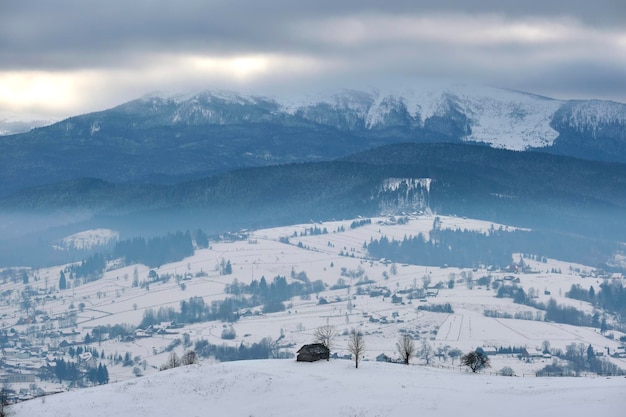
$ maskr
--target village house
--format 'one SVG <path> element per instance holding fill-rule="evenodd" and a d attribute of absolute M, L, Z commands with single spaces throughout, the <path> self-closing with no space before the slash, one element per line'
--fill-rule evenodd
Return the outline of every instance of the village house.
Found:
<path fill-rule="evenodd" d="M 27 372 L 21 373 L 23 372 L 10 372 L 12 373 L 7 373 L 1 376 L 0 377 L 0 383 L 4 384 L 23 383 L 34 383 L 36 380 L 36 375 L 32 373 Z"/>
<path fill-rule="evenodd" d="M 383 353 L 382 353 L 377 356 L 376 356 L 375 360 L 378 362 L 387 362 L 391 363 L 392 362 L 392 358 Z"/>
<path fill-rule="evenodd" d="M 536 359 L 543 358 L 543 354 L 544 355 L 542 351 L 534 348 L 524 348 L 521 353 L 521 357 L 524 359 Z"/>
<path fill-rule="evenodd" d="M 324 359 L 328 360 L 330 356 L 330 350 L 324 345 L 319 343 L 303 345 L 297 352 L 297 362 L 312 362 Z"/>
<path fill-rule="evenodd" d="M 498 351 L 497 351 L 496 347 L 492 346 L 483 346 L 482 349 L 485 354 L 489 356 L 497 355 Z"/>
<path fill-rule="evenodd" d="M 620 347 L 617 347 L 613 355 L 613 357 L 620 358 L 626 358 L 626 347 L 622 346 L 618 346 Z"/>
<path fill-rule="evenodd" d="M 403 298 L 394 294 L 393 294 L 391 299 L 392 303 L 397 304 L 402 304 L 403 302 Z"/>

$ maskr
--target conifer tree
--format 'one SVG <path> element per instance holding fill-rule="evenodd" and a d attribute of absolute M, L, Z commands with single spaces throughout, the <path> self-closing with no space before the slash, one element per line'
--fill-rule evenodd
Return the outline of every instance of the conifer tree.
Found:
<path fill-rule="evenodd" d="M 60 272 L 59 289 L 61 290 L 65 290 L 67 287 L 67 283 L 65 275 L 63 271 Z"/>

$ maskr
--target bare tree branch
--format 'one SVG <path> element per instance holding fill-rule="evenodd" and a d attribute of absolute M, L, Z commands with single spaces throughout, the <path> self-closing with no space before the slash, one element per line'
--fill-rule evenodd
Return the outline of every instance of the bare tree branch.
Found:
<path fill-rule="evenodd" d="M 314 338 L 315 342 L 323 345 L 330 350 L 332 350 L 335 338 L 337 333 L 335 327 L 330 325 L 325 325 L 317 328 L 314 333 Z"/>
<path fill-rule="evenodd" d="M 396 345 L 399 353 L 402 359 L 404 364 L 409 365 L 410 358 L 415 354 L 416 350 L 415 344 L 411 337 L 407 334 L 401 336 Z"/>
<path fill-rule="evenodd" d="M 169 369 L 177 368 L 177 367 L 181 366 L 181 361 L 177 354 L 175 352 L 171 352 L 167 360 L 160 368 L 161 371 Z"/>
<path fill-rule="evenodd" d="M 194 350 L 187 350 L 183 355 L 181 359 L 181 362 L 183 366 L 190 365 L 197 363 L 197 356 Z"/>
<path fill-rule="evenodd" d="M 365 345 L 363 336 L 361 332 L 354 329 L 352 330 L 348 344 L 348 349 L 350 353 L 354 356 L 355 363 L 355 367 L 358 368 L 359 361 L 365 350 Z"/>
<path fill-rule="evenodd" d="M 427 339 L 422 339 L 422 342 L 418 352 L 417 351 L 417 356 L 418 356 L 423 359 L 426 363 L 426 365 L 429 365 L 433 355 L 433 349 Z"/>

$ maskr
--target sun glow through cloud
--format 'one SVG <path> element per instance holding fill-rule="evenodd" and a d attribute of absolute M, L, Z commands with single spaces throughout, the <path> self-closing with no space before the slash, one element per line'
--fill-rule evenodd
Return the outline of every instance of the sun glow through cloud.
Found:
<path fill-rule="evenodd" d="M 120 35 L 108 43 L 99 38 L 101 49 L 90 47 L 73 49 L 74 44 L 57 50 L 52 46 L 41 47 L 48 36 L 33 44 L 31 55 L 20 50 L 4 57 L 5 70 L 0 69 L 0 110 L 24 113 L 43 113 L 59 117 L 103 109 L 157 90 L 186 91 L 211 88 L 262 91 L 363 82 L 369 85 L 405 77 L 439 77 L 493 84 L 563 98 L 579 98 L 591 96 L 624 101 L 621 87 L 626 81 L 621 71 L 626 65 L 626 31 L 623 27 L 592 24 L 579 14 L 506 13 L 498 10 L 470 12 L 443 7 L 439 10 L 386 11 L 364 7 L 356 11 L 302 14 L 276 19 L 269 27 L 254 21 L 236 30 L 229 26 L 194 26 L 193 15 L 169 37 L 162 35 L 163 29 L 155 23 L 153 33 L 137 32 L 130 26 L 126 38 Z M 38 32 L 14 30 L 18 40 L 26 42 Z M 565 67 L 571 78 L 564 78 L 561 73 Z M 145 29 L 153 29 L 149 20 Z M 601 77 L 596 70 L 603 67 Z"/>
<path fill-rule="evenodd" d="M 322 65 L 311 58 L 296 56 L 261 54 L 226 57 L 218 56 L 161 54 L 146 57 L 142 64 L 134 67 L 76 71 L 56 72 L 35 71 L 0 73 L 0 108 L 11 108 L 24 113 L 36 113 L 41 112 L 60 117 L 69 116 L 79 108 L 84 108 L 88 111 L 94 111 L 118 104 L 123 100 L 130 100 L 155 89 L 175 89 L 182 79 L 187 83 L 182 88 L 217 88 L 236 89 L 255 82 L 310 75 L 323 70 Z M 110 90 L 112 85 L 115 90 L 124 90 L 125 94 L 120 98 L 119 93 L 113 98 Z"/>
<path fill-rule="evenodd" d="M 0 73 L 0 107 L 10 107 L 19 111 L 29 111 L 41 109 L 57 108 L 62 111 L 74 107 L 80 99 L 80 76 L 70 73 L 64 73 L 37 71 L 25 71 L 21 72 L 14 72 Z"/>
<path fill-rule="evenodd" d="M 270 58 L 263 56 L 252 56 L 230 57 L 225 58 L 221 57 L 190 56 L 182 60 L 181 64 L 188 64 L 197 71 L 207 73 L 207 75 L 216 75 L 222 77 L 230 77 L 240 81 L 245 81 L 265 72 L 270 68 Z"/>

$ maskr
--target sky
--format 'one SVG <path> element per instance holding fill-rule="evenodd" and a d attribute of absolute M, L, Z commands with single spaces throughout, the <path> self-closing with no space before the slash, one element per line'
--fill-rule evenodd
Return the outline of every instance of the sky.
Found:
<path fill-rule="evenodd" d="M 512 0 L 382 0 L 322 0 L 310 1 L 288 0 L 104 0 L 0 0 L 0 111 L 57 118 L 104 109 L 155 91 L 188 92 L 209 88 L 275 96 L 300 94 L 324 89 L 402 87 L 418 81 L 444 79 L 520 90 L 561 99 L 594 98 L 626 102 L 626 2 L 622 0 Z"/>

